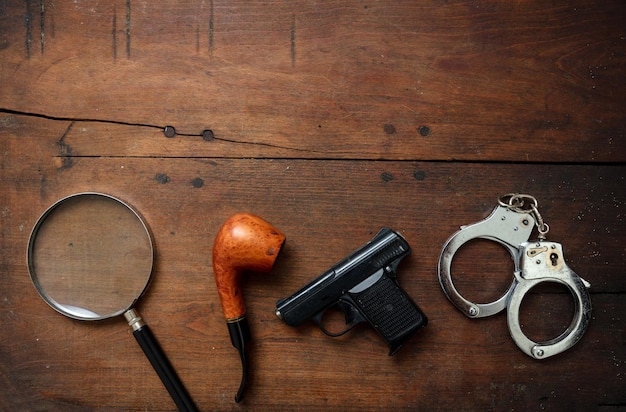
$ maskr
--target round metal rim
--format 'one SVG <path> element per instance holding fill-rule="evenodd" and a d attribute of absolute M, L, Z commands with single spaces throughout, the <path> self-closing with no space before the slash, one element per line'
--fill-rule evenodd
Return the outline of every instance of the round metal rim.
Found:
<path fill-rule="evenodd" d="M 27 253 L 27 262 L 29 275 L 37 292 L 48 305 L 58 312 L 70 318 L 81 320 L 101 320 L 110 318 L 121 315 L 134 306 L 136 302 L 143 294 L 149 285 L 151 280 L 154 261 L 154 251 L 153 240 L 148 227 L 141 216 L 132 206 L 118 198 L 111 195 L 99 192 L 92 192 L 88 191 L 69 195 L 58 200 L 46 209 L 40 216 L 33 227 L 29 237 Z M 61 205 L 70 200 L 84 196 L 99 196 L 119 203 L 132 213 L 138 220 L 143 228 L 148 239 L 148 243 L 150 247 L 150 269 L 145 282 L 141 291 L 132 301 L 128 306 L 110 314 L 97 317 L 82 317 L 64 310 L 60 306 L 51 296 L 47 295 L 40 285 L 33 266 L 33 249 L 37 234 L 40 228 L 45 222 L 48 216 Z"/>
<path fill-rule="evenodd" d="M 589 293 L 583 283 L 578 279 L 565 280 L 554 278 L 540 278 L 520 283 L 512 295 L 508 305 L 507 321 L 510 334 L 514 342 L 524 353 L 536 359 L 544 359 L 561 353 L 571 348 L 581 339 L 587 328 L 591 312 L 591 306 Z M 563 285 L 568 289 L 574 301 L 574 314 L 567 329 L 554 338 L 541 341 L 536 341 L 530 338 L 523 332 L 520 320 L 520 308 L 524 299 L 529 291 L 535 287 L 545 283 L 554 283 Z"/>

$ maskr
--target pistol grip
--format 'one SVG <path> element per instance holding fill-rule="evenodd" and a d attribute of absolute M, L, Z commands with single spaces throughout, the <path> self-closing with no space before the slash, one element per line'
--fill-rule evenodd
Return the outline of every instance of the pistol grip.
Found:
<path fill-rule="evenodd" d="M 367 320 L 382 336 L 390 347 L 390 356 L 394 354 L 402 347 L 409 337 L 419 329 L 427 325 L 427 317 L 395 281 L 384 272 L 378 280 L 367 288 L 354 292 L 347 292 L 360 312 Z"/>

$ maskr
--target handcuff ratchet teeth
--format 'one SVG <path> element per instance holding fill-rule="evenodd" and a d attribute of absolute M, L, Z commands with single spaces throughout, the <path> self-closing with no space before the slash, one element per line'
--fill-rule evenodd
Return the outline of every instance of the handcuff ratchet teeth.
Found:
<path fill-rule="evenodd" d="M 460 228 L 443 246 L 438 263 L 438 275 L 440 284 L 446 296 L 462 313 L 471 318 L 487 317 L 498 313 L 506 309 L 509 331 L 514 342 L 526 354 L 536 359 L 543 359 L 565 351 L 578 342 L 586 330 L 591 314 L 591 302 L 588 290 L 590 284 L 579 276 L 565 263 L 561 244 L 544 240 L 549 228 L 539 213 L 536 199 L 530 195 L 516 194 L 508 194 L 498 198 L 498 204 L 489 216 L 483 220 Z M 514 271 L 512 283 L 504 294 L 493 302 L 480 304 L 471 302 L 463 297 L 454 286 L 451 274 L 451 268 L 453 257 L 462 246 L 473 239 L 485 239 L 499 243 L 509 251 L 514 263 Z M 524 296 L 534 287 L 543 282 L 559 283 L 566 286 L 574 298 L 575 304 L 575 312 L 571 324 L 562 334 L 555 338 L 544 342 L 536 342 L 528 338 L 522 331 L 519 318 L 519 310 Z M 528 242 L 535 225 L 539 233 L 537 241 Z"/>

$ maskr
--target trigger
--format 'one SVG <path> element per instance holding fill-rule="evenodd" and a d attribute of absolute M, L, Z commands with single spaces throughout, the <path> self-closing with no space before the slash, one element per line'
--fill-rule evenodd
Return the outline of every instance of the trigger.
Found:
<path fill-rule="evenodd" d="M 348 325 L 354 323 L 358 316 L 358 312 L 355 310 L 353 306 L 345 302 L 341 301 L 336 304 L 336 306 L 344 313 L 345 319 L 345 324 Z"/>
<path fill-rule="evenodd" d="M 339 337 L 346 333 L 359 323 L 365 320 L 361 315 L 349 302 L 339 301 L 325 310 L 315 315 L 312 319 L 325 334 L 332 337 Z M 335 331 L 334 328 L 329 329 L 326 325 L 327 322 L 324 321 L 324 316 L 330 308 L 334 308 L 343 313 L 346 327 L 340 330 Z M 336 323 L 330 322 L 330 323 L 338 326 L 339 320 L 338 318 Z"/>

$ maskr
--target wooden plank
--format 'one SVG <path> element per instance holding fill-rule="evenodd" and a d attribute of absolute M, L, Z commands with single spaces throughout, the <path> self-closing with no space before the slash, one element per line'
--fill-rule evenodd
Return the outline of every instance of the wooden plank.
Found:
<path fill-rule="evenodd" d="M 65 195 L 88 190 L 110 193 L 134 205 L 145 218 L 155 238 L 156 256 L 153 283 L 137 305 L 201 410 L 400 410 L 619 409 L 626 405 L 624 393 L 624 261 L 625 95 L 623 18 L 626 6 L 622 1 L 487 2 L 308 2 L 252 2 L 116 0 L 112 2 L 11 0 L 0 3 L 0 362 L 0 409 L 79 411 L 87 409 L 173 410 L 175 406 L 120 318 L 92 323 L 69 320 L 49 308 L 37 294 L 27 273 L 26 244 L 33 224 L 44 208 Z M 444 298 L 435 272 L 442 243 L 461 226 L 487 217 L 499 195 L 509 192 L 532 193 L 550 229 L 548 239 L 562 242 L 567 264 L 590 283 L 593 311 L 588 331 L 574 348 L 554 358 L 536 362 L 517 349 L 509 335 L 504 314 L 481 320 L 468 320 Z M 312 323 L 291 329 L 274 316 L 274 305 L 372 237 L 382 225 L 401 231 L 414 250 L 400 265 L 399 282 L 427 314 L 431 323 L 393 357 L 372 329 L 362 325 L 340 339 L 327 338 Z M 272 275 L 246 274 L 242 284 L 252 331 L 250 388 L 242 406 L 232 401 L 240 379 L 239 357 L 230 342 L 212 277 L 211 248 L 216 231 L 228 216 L 239 211 L 253 212 L 269 220 L 288 236 Z M 477 240 L 461 248 L 452 268 L 457 288 L 472 300 L 487 301 L 499 297 L 511 282 L 513 264 L 505 249 L 491 242 Z M 565 287 L 544 284 L 525 298 L 520 317 L 525 334 L 547 340 L 567 329 L 575 307 Z"/>
<path fill-rule="evenodd" d="M 464 2 L 401 2 L 374 4 L 362 1 L 313 3 L 307 1 L 273 2 L 162 1 L 116 1 L 104 4 L 85 1 L 61 2 L 33 1 L 6 1 L 0 11 L 0 109 L 78 120 L 98 120 L 120 124 L 141 124 L 161 129 L 171 125 L 180 133 L 200 137 L 204 130 L 213 130 L 217 145 L 179 144 L 171 156 L 209 157 L 259 154 L 263 157 L 510 161 L 551 162 L 619 162 L 624 160 L 625 101 L 623 68 L 626 51 L 623 29 L 624 2 L 606 1 L 600 8 L 590 0 L 543 2 L 504 3 L 496 0 L 476 4 Z M 135 140 L 115 135 L 108 151 L 122 155 Z"/>
<path fill-rule="evenodd" d="M 227 217 L 238 211 L 256 212 L 287 234 L 287 245 L 271 275 L 247 274 L 242 283 L 254 340 L 250 352 L 252 373 L 245 406 L 258 410 L 501 409 L 598 409 L 624 405 L 623 379 L 625 302 L 623 197 L 624 165 L 548 165 L 445 162 L 280 159 L 210 159 L 131 157 L 59 157 L 59 138 L 71 123 L 14 115 L 2 117 L 0 171 L 3 187 L 0 200 L 1 236 L 0 374 L 4 386 L 0 407 L 10 410 L 80 410 L 96 408 L 171 410 L 175 407 L 121 318 L 92 323 L 70 320 L 53 311 L 40 299 L 30 281 L 25 262 L 26 245 L 31 227 L 45 207 L 65 195 L 86 190 L 102 191 L 122 198 L 141 211 L 153 234 L 157 253 L 153 283 L 138 305 L 200 409 L 239 410 L 233 399 L 240 377 L 238 355 L 230 343 L 212 277 L 211 248 L 214 235 Z M 510 191 L 530 192 L 539 199 L 541 212 L 551 228 L 548 239 L 563 242 L 567 264 L 592 284 L 593 317 L 585 337 L 570 351 L 544 361 L 535 361 L 519 351 L 510 338 L 504 314 L 481 320 L 468 320 L 447 301 L 438 284 L 435 268 L 441 245 L 459 226 L 483 219 L 495 204 L 497 196 Z M 360 327 L 338 340 L 324 336 L 312 323 L 293 329 L 274 316 L 275 301 L 290 294 L 370 238 L 384 225 L 404 233 L 414 252 L 400 265 L 399 282 L 429 316 L 430 323 L 394 357 L 388 357 L 386 345 L 370 328 Z M 463 251 L 459 261 L 459 285 L 469 294 L 485 299 L 504 290 L 511 278 L 511 263 L 504 250 L 478 243 Z M 572 304 L 562 290 L 541 290 L 532 295 L 522 314 L 532 334 L 551 334 L 567 323 Z"/>

